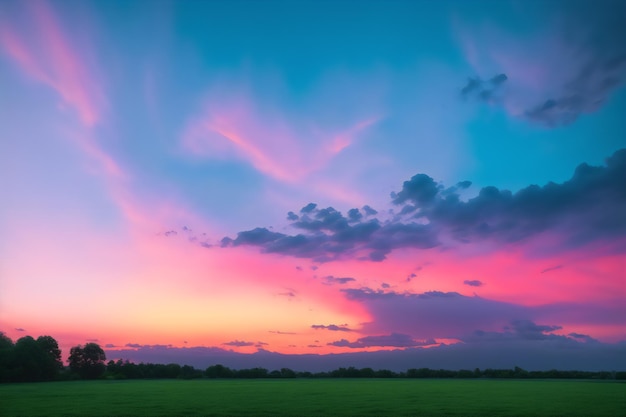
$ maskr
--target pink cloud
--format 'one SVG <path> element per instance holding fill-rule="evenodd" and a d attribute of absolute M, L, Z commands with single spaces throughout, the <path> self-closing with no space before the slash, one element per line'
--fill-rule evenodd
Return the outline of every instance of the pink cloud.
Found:
<path fill-rule="evenodd" d="M 20 26 L 15 25 L 14 21 L 2 20 L 0 31 L 0 43 L 6 54 L 18 64 L 24 72 L 36 80 L 51 87 L 61 96 L 63 103 L 74 109 L 78 114 L 82 122 L 88 127 L 95 125 L 100 119 L 104 100 L 100 87 L 100 81 L 92 77 L 81 58 L 72 45 L 48 3 L 43 1 L 25 3 Z"/>
<path fill-rule="evenodd" d="M 245 94 L 230 96 L 222 94 L 212 94 L 208 101 L 202 114 L 191 121 L 183 133 L 182 142 L 185 149 L 191 153 L 205 157 L 227 157 L 234 156 L 248 162 L 259 171 L 277 180 L 288 183 L 298 182 L 325 167 L 332 158 L 351 145 L 364 132 L 378 121 L 379 117 L 369 117 L 355 122 L 342 129 L 331 129 L 315 127 L 309 123 L 288 122 L 288 115 L 262 107 L 256 100 Z"/>

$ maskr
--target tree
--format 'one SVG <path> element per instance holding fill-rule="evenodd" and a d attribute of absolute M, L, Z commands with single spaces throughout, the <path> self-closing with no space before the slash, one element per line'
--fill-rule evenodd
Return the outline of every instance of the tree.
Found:
<path fill-rule="evenodd" d="M 97 343 L 87 343 L 84 347 L 78 346 L 72 347 L 70 351 L 69 362 L 70 369 L 74 372 L 78 373 L 83 379 L 95 379 L 99 377 L 104 373 L 106 368 L 105 363 L 106 357 L 102 348 Z"/>
<path fill-rule="evenodd" d="M 41 364 L 42 366 L 42 374 L 43 378 L 48 380 L 55 379 L 58 375 L 59 371 L 64 367 L 61 358 L 61 350 L 59 349 L 57 341 L 53 337 L 45 335 L 47 336 L 39 336 L 36 341 L 36 342 L 44 356 Z"/>
<path fill-rule="evenodd" d="M 0 382 L 4 382 L 12 380 L 13 370 L 13 362 L 14 346 L 13 341 L 2 332 L 0 332 Z"/>

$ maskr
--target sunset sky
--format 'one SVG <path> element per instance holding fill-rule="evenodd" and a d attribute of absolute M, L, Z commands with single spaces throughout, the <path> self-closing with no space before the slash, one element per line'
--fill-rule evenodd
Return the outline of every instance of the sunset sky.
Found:
<path fill-rule="evenodd" d="M 498 358 L 478 358 L 475 366 L 588 367 L 626 368 L 626 3 L 622 1 L 177 1 L 1 1 L 0 6 L 0 330 L 15 340 L 25 335 L 53 335 L 67 355 L 71 346 L 96 340 L 111 358 L 154 361 L 158 352 L 179 363 L 201 356 L 256 358 L 263 367 L 262 354 L 296 355 L 388 351 L 398 369 L 425 366 L 457 368 L 473 352 L 500 352 Z M 416 362 L 439 355 L 447 360 Z M 570 362 L 549 362 L 558 357 L 571 357 Z"/>

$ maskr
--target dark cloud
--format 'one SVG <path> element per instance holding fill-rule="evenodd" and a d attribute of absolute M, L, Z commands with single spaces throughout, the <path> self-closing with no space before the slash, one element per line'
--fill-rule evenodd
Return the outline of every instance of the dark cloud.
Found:
<path fill-rule="evenodd" d="M 353 208 L 348 211 L 348 220 L 351 222 L 355 222 L 361 220 L 363 216 L 357 208 Z"/>
<path fill-rule="evenodd" d="M 317 206 L 317 204 L 313 203 L 309 203 L 300 210 L 301 213 L 309 213 L 313 211 Z"/>
<path fill-rule="evenodd" d="M 607 100 L 611 92 L 624 85 L 626 78 L 626 49 L 617 52 L 623 55 L 613 55 L 609 58 L 601 57 L 593 57 L 598 61 L 590 61 L 583 65 L 575 76 L 565 82 L 563 87 L 553 96 L 547 99 L 542 103 L 530 109 L 525 112 L 526 118 L 532 121 L 549 127 L 553 127 L 570 124 L 577 120 L 581 115 L 597 111 Z M 622 34 L 626 40 L 626 31 Z"/>
<path fill-rule="evenodd" d="M 494 330 L 499 329 L 515 320 L 533 318 L 534 314 L 529 308 L 507 303 L 495 301 L 476 296 L 470 297 L 454 292 L 433 291 L 421 293 L 399 293 L 391 291 L 375 290 L 367 288 L 341 289 L 347 298 L 362 303 L 372 318 L 371 322 L 363 324 L 363 332 L 371 334 L 390 332 L 417 335 L 421 338 L 458 338 L 476 329 L 486 328 Z"/>
<path fill-rule="evenodd" d="M 466 285 L 470 286 L 479 287 L 483 285 L 483 283 L 479 280 L 465 280 L 463 283 Z"/>
<path fill-rule="evenodd" d="M 436 183 L 432 178 L 425 174 L 417 174 L 408 181 L 404 181 L 401 192 L 391 194 L 393 204 L 399 204 L 407 202 L 412 202 L 416 203 L 417 207 L 421 207 L 426 206 L 433 202 L 438 193 L 444 188 L 441 185 Z"/>
<path fill-rule="evenodd" d="M 341 277 L 327 276 L 323 279 L 329 284 L 345 284 L 349 282 L 356 281 L 355 278 L 349 277 Z"/>
<path fill-rule="evenodd" d="M 165 237 L 176 236 L 178 233 L 174 230 L 170 230 L 168 231 L 167 231 L 163 233 Z"/>
<path fill-rule="evenodd" d="M 336 331 L 351 332 L 352 330 L 347 327 L 343 326 L 333 325 L 335 324 L 332 324 L 328 325 L 313 325 L 310 327 L 317 330 L 320 329 L 324 329 L 332 331 Z"/>
<path fill-rule="evenodd" d="M 140 348 L 144 346 L 144 345 L 139 344 L 135 343 L 128 343 L 124 346 L 126 347 L 133 348 Z"/>
<path fill-rule="evenodd" d="M 294 213 L 295 212 L 289 211 L 287 214 L 287 219 L 291 221 L 295 221 L 299 219 L 299 216 Z"/>
<path fill-rule="evenodd" d="M 392 333 L 388 335 L 370 336 L 360 338 L 353 342 L 343 339 L 334 342 L 328 343 L 328 345 L 340 347 L 358 348 L 375 347 L 393 347 L 404 348 L 431 345 L 436 343 L 434 340 L 420 341 L 415 340 L 409 335 L 397 333 Z"/>
<path fill-rule="evenodd" d="M 500 39 L 484 39 L 480 47 L 498 56 L 506 56 L 508 60 L 497 60 L 494 64 L 502 66 L 510 74 L 510 80 L 505 83 L 508 89 L 504 92 L 501 87 L 506 79 L 503 74 L 486 81 L 471 77 L 461 92 L 462 97 L 472 97 L 491 104 L 503 105 L 512 110 L 515 116 L 522 117 L 531 122 L 551 128 L 571 124 L 583 115 L 595 112 L 608 101 L 612 93 L 626 85 L 626 27 L 623 20 L 626 15 L 626 3 L 622 0 L 604 0 L 597 2 L 582 0 L 557 1 L 541 3 L 542 15 L 552 17 L 542 20 L 551 22 L 548 27 L 537 27 L 537 36 L 526 36 L 521 40 L 509 39 L 502 44 Z M 536 13 L 537 3 L 527 2 L 532 14 Z M 523 5 L 517 12 L 522 16 L 527 11 Z M 531 81 L 526 73 L 534 74 Z"/>
<path fill-rule="evenodd" d="M 563 326 L 555 325 L 540 325 L 530 320 L 512 320 L 509 325 L 503 327 L 503 332 L 477 330 L 462 339 L 466 342 L 473 343 L 512 341 L 551 341 L 564 345 L 577 346 L 581 341 L 585 343 L 590 342 L 594 342 L 596 340 L 586 335 L 572 333 L 566 336 L 553 334 L 554 331 L 561 330 Z"/>
<path fill-rule="evenodd" d="M 465 98 L 471 98 L 491 103 L 497 100 L 497 96 L 500 91 L 501 86 L 506 82 L 508 78 L 506 74 L 498 74 L 488 80 L 483 80 L 478 77 L 469 78 L 467 83 L 461 90 L 461 96 Z"/>
<path fill-rule="evenodd" d="M 354 212 L 347 218 L 332 207 L 319 209 L 313 202 L 301 209 L 303 213 L 291 226 L 302 232 L 290 235 L 260 228 L 239 232 L 234 240 L 227 237 L 222 240 L 222 246 L 253 245 L 268 253 L 279 253 L 321 262 L 346 257 L 382 262 L 390 252 L 399 248 L 430 249 L 441 245 L 442 241 L 464 243 L 479 241 L 492 241 L 502 245 L 532 238 L 548 231 L 561 238 L 563 244 L 546 249 L 579 247 L 600 240 L 618 242 L 613 250 L 623 252 L 626 248 L 618 239 L 626 234 L 626 148 L 616 152 L 606 160 L 606 165 L 596 167 L 582 164 L 577 167 L 571 179 L 559 184 L 551 182 L 543 186 L 531 185 L 514 193 L 491 186 L 483 187 L 475 197 L 463 202 L 455 188 L 448 189 L 425 174 L 419 174 L 404 182 L 401 191 L 392 194 L 392 203 L 400 207 L 400 215 L 384 221 L 372 216 L 357 217 Z M 469 186 L 469 182 L 461 182 L 455 187 L 462 188 Z"/>
<path fill-rule="evenodd" d="M 511 327 L 513 331 L 523 339 L 538 340 L 542 340 L 549 336 L 547 334 L 563 328 L 561 326 L 551 325 L 538 325 L 533 322 L 529 320 L 515 320 L 511 322 Z"/>
<path fill-rule="evenodd" d="M 390 284 L 386 283 L 383 282 L 381 285 L 382 288 L 385 289 L 386 289 L 390 288 Z"/>
<path fill-rule="evenodd" d="M 15 328 L 15 331 L 21 332 L 25 332 L 26 330 L 23 328 Z"/>
<path fill-rule="evenodd" d="M 253 346 L 256 344 L 253 342 L 243 341 L 237 340 L 236 340 L 228 342 L 222 344 L 228 346 L 241 347 Z"/>
<path fill-rule="evenodd" d="M 588 343 L 598 343 L 598 341 L 590 336 L 589 335 L 577 333 L 573 332 L 568 334 L 569 337 Z"/>
<path fill-rule="evenodd" d="M 378 214 L 378 212 L 374 209 L 372 208 L 368 205 L 364 205 L 362 208 L 365 213 L 366 216 L 370 216 Z"/>
<path fill-rule="evenodd" d="M 549 272 L 563 268 L 563 265 L 557 265 L 555 266 L 543 269 L 541 272 L 542 274 L 545 273 Z"/>
<path fill-rule="evenodd" d="M 116 348 L 117 346 L 113 344 L 108 343 L 107 345 L 106 343 L 104 347 L 107 348 Z"/>

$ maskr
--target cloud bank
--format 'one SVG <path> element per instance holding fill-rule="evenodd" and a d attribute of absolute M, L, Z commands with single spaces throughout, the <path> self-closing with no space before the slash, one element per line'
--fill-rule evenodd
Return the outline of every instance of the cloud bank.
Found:
<path fill-rule="evenodd" d="M 579 165 L 570 179 L 560 184 L 551 182 L 543 186 L 531 185 L 514 193 L 491 186 L 482 188 L 476 196 L 466 201 L 461 200 L 458 190 L 468 188 L 470 183 L 465 181 L 448 188 L 425 174 L 418 174 L 403 183 L 401 190 L 391 194 L 391 201 L 398 210 L 391 218 L 376 217 L 370 210 L 356 208 L 349 210 L 348 217 L 331 207 L 319 208 L 313 202 L 301 208 L 299 216 L 290 211 L 291 226 L 297 233 L 287 234 L 260 227 L 238 233 L 235 238 L 225 237 L 222 241 L 222 247 L 246 245 L 259 247 L 262 251 L 312 259 L 321 262 L 348 257 L 373 261 L 383 261 L 390 252 L 400 248 L 427 249 L 476 242 L 491 242 L 499 244 L 512 244 L 547 235 L 559 242 L 561 251 L 600 242 L 613 246 L 611 250 L 621 253 L 626 249 L 623 237 L 626 233 L 626 150 L 621 149 L 608 158 L 604 166 Z"/>
<path fill-rule="evenodd" d="M 626 28 L 623 23 L 623 17 L 626 13 L 626 3 L 618 0 L 605 0 L 595 3 L 574 0 L 524 4 L 516 9 L 516 21 L 523 21 L 525 15 L 541 14 L 544 25 L 538 25 L 536 17 L 529 19 L 536 23 L 524 32 L 514 33 L 512 29 L 500 26 L 503 22 L 495 22 L 485 30 L 460 30 L 460 40 L 467 59 L 477 73 L 486 76 L 494 75 L 486 72 L 495 70 L 502 72 L 485 81 L 478 77 L 471 77 L 461 90 L 462 96 L 505 108 L 510 114 L 536 124 L 551 128 L 572 124 L 583 115 L 597 112 L 610 98 L 611 94 L 626 84 Z"/>

